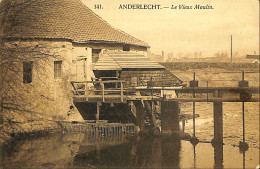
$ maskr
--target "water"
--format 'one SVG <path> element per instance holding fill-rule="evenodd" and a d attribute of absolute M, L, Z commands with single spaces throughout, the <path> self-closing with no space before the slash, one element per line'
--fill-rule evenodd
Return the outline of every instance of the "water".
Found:
<path fill-rule="evenodd" d="M 238 145 L 239 141 L 243 141 L 242 116 L 242 103 L 238 102 L 235 103 L 225 102 L 223 104 L 223 131 L 224 143 L 228 145 Z M 210 141 L 214 138 L 213 107 L 213 103 L 196 103 L 196 113 L 200 115 L 200 117 L 196 119 L 196 136 L 201 140 L 206 141 Z M 249 102 L 245 104 L 245 139 L 249 146 L 255 148 L 259 148 L 259 102 Z M 182 103 L 181 106 L 181 112 L 188 114 L 192 114 L 192 103 Z M 193 125 L 192 120 L 187 120 L 185 126 L 185 131 L 190 134 L 194 133 L 193 132 Z"/>
<path fill-rule="evenodd" d="M 212 141 L 214 136 L 212 103 L 196 103 L 196 113 L 200 114 L 200 118 L 196 118 L 196 135 L 201 142 L 194 148 L 191 142 L 169 137 L 155 136 L 127 136 L 123 135 L 117 136 L 113 135 L 109 136 L 100 136 L 86 135 L 82 133 L 77 133 L 55 134 L 47 136 L 35 138 L 29 138 L 25 140 L 17 140 L 1 148 L 0 168 L 81 168 L 162 168 L 255 168 L 259 163 L 259 103 L 245 103 L 245 113 L 246 141 L 249 145 L 249 150 L 244 153 L 239 152 L 238 144 L 242 139 L 242 103 L 223 103 L 223 111 L 224 143 L 223 149 L 220 147 L 214 147 L 209 143 L 203 143 Z M 188 114 L 192 114 L 192 103 L 181 103 L 181 112 Z M 192 134 L 192 119 L 186 122 L 185 132 Z"/>
<path fill-rule="evenodd" d="M 190 142 L 171 137 L 153 136 L 103 136 L 91 136 L 80 133 L 69 133 L 65 134 L 55 134 L 43 137 L 33 138 L 25 140 L 18 140 L 1 148 L 1 153 L 0 168 L 86 168 L 212 168 L 222 166 L 226 168 L 255 168 L 259 163 L 259 148 L 251 148 L 245 153 L 244 164 L 243 163 L 243 153 L 239 153 L 239 148 L 228 145 L 223 146 L 223 155 L 220 147 L 213 148 L 210 143 L 199 143 L 195 148 L 195 152 L 193 146 Z M 222 164 L 222 157 L 224 161 Z"/>

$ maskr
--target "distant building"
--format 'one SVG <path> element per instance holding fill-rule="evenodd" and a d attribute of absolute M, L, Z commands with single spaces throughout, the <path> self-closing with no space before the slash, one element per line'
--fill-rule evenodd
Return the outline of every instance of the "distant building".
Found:
<path fill-rule="evenodd" d="M 260 55 L 246 55 L 246 58 L 249 59 L 255 59 L 260 60 Z"/>
<path fill-rule="evenodd" d="M 164 62 L 164 56 L 165 58 L 164 53 L 163 51 L 162 54 L 163 55 L 152 54 L 154 53 L 148 52 L 147 55 L 150 60 L 157 62 Z"/>

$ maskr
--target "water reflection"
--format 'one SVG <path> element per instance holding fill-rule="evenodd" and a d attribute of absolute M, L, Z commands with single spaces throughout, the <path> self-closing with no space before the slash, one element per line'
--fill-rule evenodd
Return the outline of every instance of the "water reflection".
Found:
<path fill-rule="evenodd" d="M 134 137 L 130 139 L 131 141 L 113 146 L 108 146 L 102 149 L 98 148 L 93 151 L 89 151 L 85 146 L 80 146 L 79 150 L 82 152 L 75 156 L 74 161 L 74 167 L 94 166 L 98 168 L 123 168 L 121 167 L 130 168 L 179 168 L 180 158 L 179 154 L 180 152 L 180 140 L 170 137 L 162 137 L 144 136 L 139 137 Z"/>
<path fill-rule="evenodd" d="M 142 135 L 142 136 L 95 136 L 85 135 L 81 133 L 73 134 L 65 134 L 53 135 L 30 139 L 16 141 L 11 144 L 5 145 L 1 151 L 0 168 L 225 168 L 233 167 L 238 168 L 251 168 L 257 165 L 259 156 L 256 155 L 259 149 L 250 149 L 245 154 L 239 153 L 238 147 L 226 146 L 212 146 L 208 143 L 200 143 L 195 147 L 188 141 L 181 141 L 178 137 Z M 246 156 L 243 160 L 243 155 Z"/>
<path fill-rule="evenodd" d="M 215 161 L 214 166 L 215 169 L 220 169 L 224 168 L 223 163 L 223 145 L 215 145 L 213 146 L 214 148 L 214 163 Z"/>

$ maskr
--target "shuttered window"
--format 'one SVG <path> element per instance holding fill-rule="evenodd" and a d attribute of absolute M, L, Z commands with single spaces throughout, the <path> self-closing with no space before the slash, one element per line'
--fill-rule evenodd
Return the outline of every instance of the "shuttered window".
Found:
<path fill-rule="evenodd" d="M 23 83 L 27 84 L 32 82 L 32 76 L 33 62 L 23 62 Z"/>
<path fill-rule="evenodd" d="M 62 74 L 62 61 L 54 61 L 54 78 L 61 78 Z"/>

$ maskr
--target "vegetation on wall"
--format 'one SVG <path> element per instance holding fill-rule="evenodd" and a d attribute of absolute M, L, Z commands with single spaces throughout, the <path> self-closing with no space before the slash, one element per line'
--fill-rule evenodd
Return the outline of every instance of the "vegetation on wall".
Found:
<path fill-rule="evenodd" d="M 26 3 L 29 5 L 32 0 L 25 0 L 15 1 L 11 0 L 4 3 L 9 3 L 5 9 L 0 8 L 0 74 L 0 131 L 7 123 L 9 129 L 19 128 L 14 126 L 22 121 L 31 122 L 36 119 L 40 120 L 45 118 L 46 114 L 41 114 L 35 110 L 46 100 L 52 100 L 48 96 L 44 94 L 45 90 L 48 89 L 48 81 L 45 80 L 53 74 L 53 59 L 62 59 L 61 52 L 65 49 L 60 49 L 60 47 L 50 45 L 50 43 L 46 41 L 36 41 L 20 39 L 11 39 L 5 34 L 5 30 L 9 30 L 10 26 L 14 26 L 18 24 L 15 19 L 15 14 L 10 9 L 21 5 L 21 3 Z M 21 127 L 21 130 L 27 127 Z M 39 99 L 35 102 L 37 97 Z M 42 87 L 46 85 L 46 88 Z M 3 122 L 5 122 L 2 127 Z"/>

